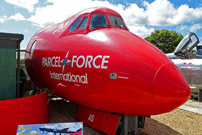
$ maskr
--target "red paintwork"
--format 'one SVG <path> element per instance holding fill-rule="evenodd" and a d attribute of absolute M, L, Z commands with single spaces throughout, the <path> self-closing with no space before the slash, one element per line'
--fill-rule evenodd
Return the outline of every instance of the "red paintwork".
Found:
<path fill-rule="evenodd" d="M 99 111 L 84 107 L 80 106 L 79 107 L 77 111 L 76 118 L 77 121 L 80 121 L 91 127 L 92 127 L 109 135 L 115 135 L 118 125 L 120 121 L 121 117 L 120 115 L 113 114 Z"/>
<path fill-rule="evenodd" d="M 31 124 L 48 123 L 49 121 L 49 109 L 47 92 L 44 92 L 44 93 L 36 95 L 23 98 L 19 98 L 10 100 L 6 100 L 0 101 L 0 109 L 1 107 L 0 116 L 0 130 L 2 135 L 12 135 L 16 134 L 18 125 Z"/>
<path fill-rule="evenodd" d="M 56 94 L 75 103 L 91 108 L 103 111 L 123 114 L 128 115 L 144 116 L 160 114 L 171 111 L 186 102 L 190 96 L 190 88 L 180 71 L 166 55 L 157 48 L 141 38 L 131 33 L 126 29 L 113 27 L 108 21 L 109 25 L 108 27 L 99 28 L 91 30 L 89 28 L 91 14 L 104 14 L 107 20 L 108 20 L 107 14 L 122 17 L 116 12 L 107 8 L 92 8 L 83 11 L 73 16 L 61 23 L 50 26 L 41 30 L 33 36 L 28 45 L 26 51 L 26 68 L 32 80 L 40 87 L 46 87 Z M 70 32 L 69 28 L 74 21 L 81 16 L 89 16 L 86 29 L 75 30 L 74 32 Z M 71 77 L 67 76 L 67 75 L 73 76 L 73 80 L 75 81 L 75 77 L 73 75 L 83 76 L 83 83 L 63 80 Z M 63 73 L 62 61 L 68 53 L 69 55 L 68 60 L 71 60 L 70 65 L 65 67 L 64 74 Z M 88 62 L 83 65 L 83 58 L 90 60 L 92 56 L 94 58 L 98 56 L 93 67 L 93 59 L 89 66 Z M 35 40 L 37 41 L 32 58 L 30 55 L 31 46 Z M 44 66 L 44 59 L 49 58 L 53 59 L 52 65 L 49 64 Z M 118 77 L 114 79 L 109 78 L 111 73 L 116 73 Z M 78 67 L 75 61 L 72 68 L 72 59 L 76 60 L 79 56 Z M 54 79 L 50 79 L 55 75 L 54 72 L 60 74 Z M 58 29 L 53 35 L 52 32 L 56 29 Z M 96 68 L 96 65 L 99 66 L 105 68 Z M 68 20 L 69 22 L 65 28 L 65 24 Z M 62 77 L 65 73 L 66 76 Z"/>

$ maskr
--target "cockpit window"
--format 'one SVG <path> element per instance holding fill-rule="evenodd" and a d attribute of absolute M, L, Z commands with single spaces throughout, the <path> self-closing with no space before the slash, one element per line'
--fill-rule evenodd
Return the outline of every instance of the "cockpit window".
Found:
<path fill-rule="evenodd" d="M 74 31 L 81 20 L 82 18 L 82 16 L 78 18 L 69 28 L 70 31 Z"/>
<path fill-rule="evenodd" d="M 68 20 L 65 24 L 65 28 L 69 22 Z"/>
<path fill-rule="evenodd" d="M 108 17 L 112 26 L 117 27 L 125 28 L 124 24 L 121 18 L 116 16 L 108 15 Z"/>
<path fill-rule="evenodd" d="M 85 17 L 79 26 L 78 29 L 82 29 L 86 28 L 86 24 L 87 24 L 88 17 Z"/>
<path fill-rule="evenodd" d="M 202 57 L 202 49 L 199 49 L 196 53 L 197 55 L 201 55 Z"/>
<path fill-rule="evenodd" d="M 91 17 L 90 25 L 90 29 L 94 29 L 100 27 L 107 27 L 108 25 L 108 24 L 104 15 L 102 14 L 93 14 Z"/>
<path fill-rule="evenodd" d="M 31 48 L 30 53 L 30 57 L 34 56 L 33 55 L 36 43 L 36 40 L 35 40 L 32 45 Z"/>

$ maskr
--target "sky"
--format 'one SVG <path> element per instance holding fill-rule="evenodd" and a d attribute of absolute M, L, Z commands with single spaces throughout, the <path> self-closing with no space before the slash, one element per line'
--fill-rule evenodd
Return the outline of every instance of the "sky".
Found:
<path fill-rule="evenodd" d="M 176 31 L 184 36 L 190 32 L 194 32 L 199 38 L 201 43 L 202 35 L 202 0 L 0 0 L 0 32 L 11 33 L 16 33 L 24 35 L 24 39 L 21 43 L 21 49 L 25 49 L 29 41 L 34 34 L 41 29 L 49 25 L 59 23 L 78 12 L 84 9 L 91 7 L 98 7 L 102 6 L 110 8 L 118 12 L 123 18 L 127 26 L 131 32 L 143 38 L 148 36 L 156 30 L 164 29 Z"/>

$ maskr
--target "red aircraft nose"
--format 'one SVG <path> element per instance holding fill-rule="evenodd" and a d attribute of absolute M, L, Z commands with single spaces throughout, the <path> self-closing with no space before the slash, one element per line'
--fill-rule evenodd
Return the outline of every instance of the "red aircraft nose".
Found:
<path fill-rule="evenodd" d="M 178 107 L 186 102 L 190 97 L 191 92 L 189 86 L 184 77 L 179 70 L 175 65 L 171 63 L 167 63 L 160 67 L 156 74 L 154 78 L 153 91 L 154 100 L 159 110 L 159 113 L 163 113 L 168 112 Z"/>

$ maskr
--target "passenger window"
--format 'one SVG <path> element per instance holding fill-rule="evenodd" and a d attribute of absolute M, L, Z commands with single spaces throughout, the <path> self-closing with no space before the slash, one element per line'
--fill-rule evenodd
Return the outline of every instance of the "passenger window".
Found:
<path fill-rule="evenodd" d="M 108 24 L 104 15 L 102 14 L 94 14 L 91 16 L 90 29 L 94 29 L 100 27 L 107 27 L 108 25 Z"/>
<path fill-rule="evenodd" d="M 108 17 L 112 26 L 125 28 L 124 24 L 120 17 L 109 15 L 108 16 Z"/>
<path fill-rule="evenodd" d="M 82 18 L 82 16 L 78 18 L 69 28 L 70 31 L 74 31 L 81 20 Z"/>
<path fill-rule="evenodd" d="M 65 28 L 69 22 L 68 20 L 65 24 Z"/>
<path fill-rule="evenodd" d="M 36 40 L 35 40 L 32 45 L 31 48 L 30 53 L 30 57 L 34 56 L 33 55 L 36 43 Z"/>
<path fill-rule="evenodd" d="M 86 28 L 87 22 L 88 17 L 85 17 L 79 26 L 78 29 L 82 29 Z"/>
<path fill-rule="evenodd" d="M 57 28 L 51 33 L 53 34 L 59 29 Z"/>

